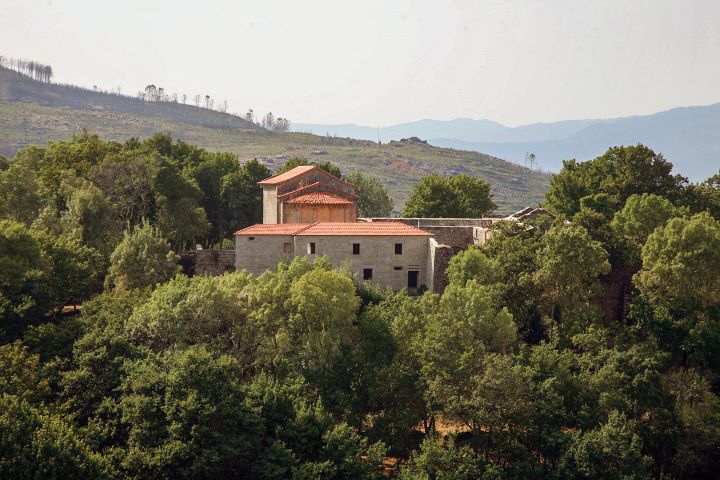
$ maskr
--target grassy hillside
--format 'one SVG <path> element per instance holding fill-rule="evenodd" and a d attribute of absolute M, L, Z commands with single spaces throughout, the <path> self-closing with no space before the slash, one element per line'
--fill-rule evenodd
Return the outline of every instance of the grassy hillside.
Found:
<path fill-rule="evenodd" d="M 47 101 L 48 94 L 43 85 L 52 91 L 57 86 L 44 84 L 26 79 L 33 84 L 31 90 L 24 86 L 23 91 L 32 91 L 21 98 L 6 98 L 10 91 L 18 92 L 18 85 L 11 88 L 0 83 L 0 154 L 9 155 L 28 145 L 42 145 L 49 141 L 67 139 L 85 129 L 99 134 L 105 138 L 122 141 L 132 137 L 146 137 L 159 131 L 170 132 L 181 140 L 199 145 L 214 151 L 222 150 L 237 153 L 241 160 L 259 158 L 273 169 L 295 156 L 337 163 L 346 174 L 355 170 L 375 175 L 384 181 L 396 201 L 396 207 L 401 208 L 412 186 L 424 176 L 432 173 L 449 174 L 466 173 L 484 178 L 492 184 L 499 213 L 507 213 L 541 202 L 549 183 L 549 176 L 480 153 L 433 147 L 422 143 L 394 142 L 380 146 L 369 141 L 325 137 L 301 133 L 274 133 L 240 124 L 235 128 L 203 125 L 204 120 L 190 122 L 186 119 L 170 118 L 140 110 L 136 112 L 111 111 L 106 97 L 116 96 L 76 89 L 98 98 L 98 104 L 90 109 L 91 103 L 86 95 L 75 101 L 80 107 L 59 106 L 57 101 Z M 216 114 L 225 117 L 238 118 L 203 109 L 174 104 L 197 112 L 199 116 Z M 146 108 L 155 108 L 152 103 Z"/>

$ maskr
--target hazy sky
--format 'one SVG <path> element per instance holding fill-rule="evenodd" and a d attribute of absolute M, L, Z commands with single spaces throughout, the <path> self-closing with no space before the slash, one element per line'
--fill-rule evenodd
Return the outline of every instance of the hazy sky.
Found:
<path fill-rule="evenodd" d="M 165 87 L 168 92 L 209 94 L 218 101 L 227 100 L 231 111 L 243 112 L 252 106 L 257 114 L 271 110 L 296 122 L 380 124 L 385 125 L 424 118 L 447 119 L 458 117 L 487 118 L 509 125 L 570 119 L 608 117 L 650 113 L 678 106 L 720 102 L 720 0 L 517 0 L 429 1 L 353 0 L 205 0 L 201 1 L 103 0 L 0 0 L 0 54 L 36 59 L 53 66 L 58 81 L 134 93 L 149 83 Z"/>

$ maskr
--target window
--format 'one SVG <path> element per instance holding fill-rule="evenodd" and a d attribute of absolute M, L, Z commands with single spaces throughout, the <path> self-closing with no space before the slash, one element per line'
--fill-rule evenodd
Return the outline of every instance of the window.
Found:
<path fill-rule="evenodd" d="M 249 237 L 248 240 L 254 240 L 254 237 Z"/>
<path fill-rule="evenodd" d="M 408 271 L 408 279 L 407 286 L 409 289 L 413 289 L 417 288 L 418 284 L 418 276 L 419 272 L 417 271 Z"/>
<path fill-rule="evenodd" d="M 353 255 L 359 255 L 360 253 L 360 244 L 358 243 L 353 243 L 352 250 Z"/>
<path fill-rule="evenodd" d="M 316 245 L 314 242 L 310 242 L 309 244 L 308 242 L 308 254 L 315 254 L 316 252 Z"/>
<path fill-rule="evenodd" d="M 364 268 L 363 271 L 363 280 L 372 280 L 372 276 L 373 272 L 371 268 Z"/>
<path fill-rule="evenodd" d="M 292 249 L 292 244 L 288 242 L 284 243 L 283 244 L 283 252 L 286 253 L 291 253 Z"/>
<path fill-rule="evenodd" d="M 395 254 L 400 255 L 402 254 L 402 243 L 395 243 Z"/>
<path fill-rule="evenodd" d="M 401 266 L 397 266 L 393 267 L 395 269 L 393 270 L 399 271 L 403 269 L 403 267 Z"/>

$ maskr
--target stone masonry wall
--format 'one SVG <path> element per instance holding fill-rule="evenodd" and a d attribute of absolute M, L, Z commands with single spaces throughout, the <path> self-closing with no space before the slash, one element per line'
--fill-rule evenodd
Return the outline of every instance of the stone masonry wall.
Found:
<path fill-rule="evenodd" d="M 223 274 L 229 272 L 235 271 L 235 250 L 195 250 L 193 251 L 185 251 L 180 254 L 181 258 L 180 263 L 183 271 L 187 276 L 203 275 L 214 276 Z"/>
<path fill-rule="evenodd" d="M 428 288 L 435 293 L 443 293 L 448 283 L 448 279 L 446 274 L 446 270 L 449 263 L 455 252 L 451 246 L 437 243 L 433 238 L 429 239 L 428 262 Z"/>

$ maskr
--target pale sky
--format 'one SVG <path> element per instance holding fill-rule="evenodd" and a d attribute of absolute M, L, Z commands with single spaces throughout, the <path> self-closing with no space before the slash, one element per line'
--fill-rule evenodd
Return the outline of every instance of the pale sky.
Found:
<path fill-rule="evenodd" d="M 583 118 L 602 118 L 652 113 L 675 107 L 720 102 L 720 0 L 528 0 L 418 1 L 364 0 L 174 0 L 0 0 L 0 55 L 35 59 L 52 65 L 58 81 L 134 93 L 151 83 L 182 95 L 209 94 L 218 101 L 227 99 L 230 111 L 245 112 L 250 106 L 258 113 L 272 112 L 298 122 L 386 125 L 425 118 L 445 120 L 459 117 L 486 118 L 510 125 Z"/>

